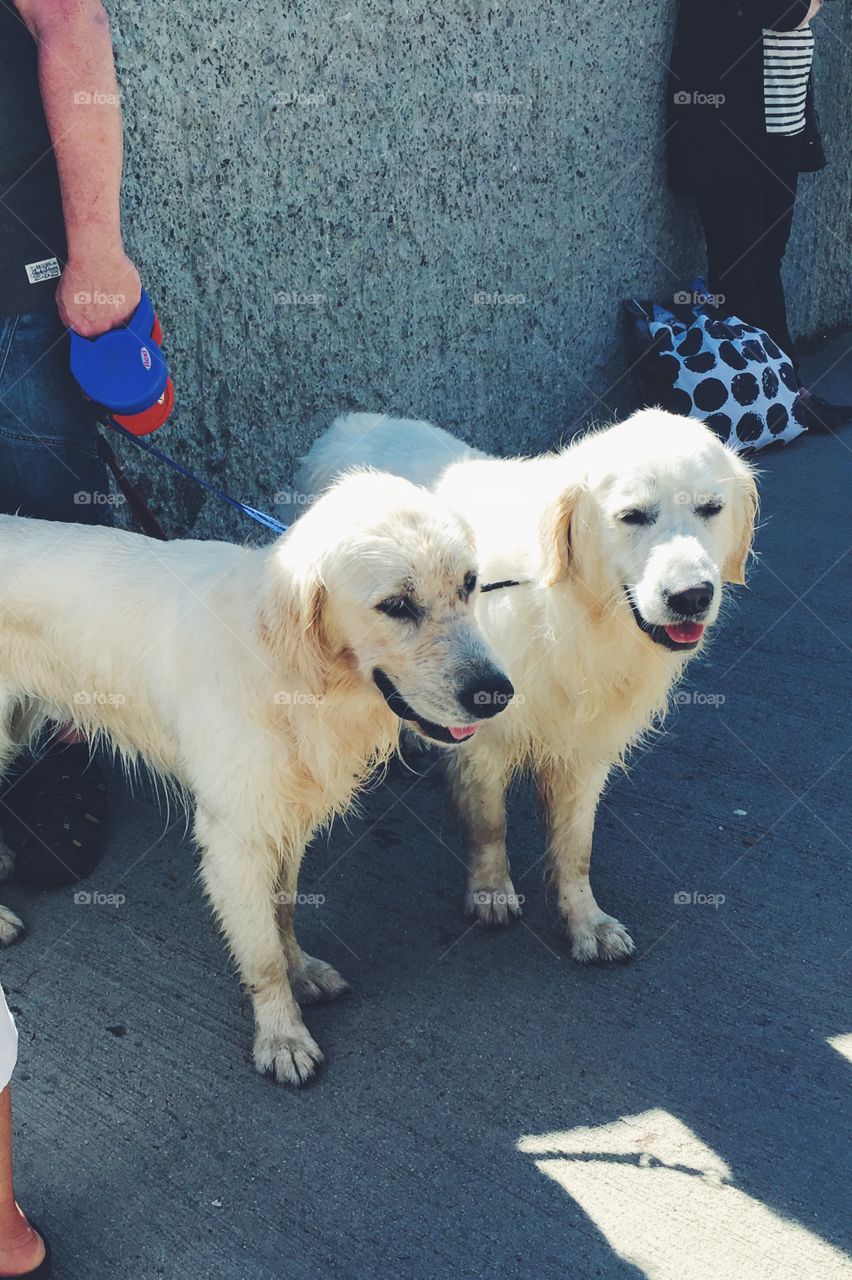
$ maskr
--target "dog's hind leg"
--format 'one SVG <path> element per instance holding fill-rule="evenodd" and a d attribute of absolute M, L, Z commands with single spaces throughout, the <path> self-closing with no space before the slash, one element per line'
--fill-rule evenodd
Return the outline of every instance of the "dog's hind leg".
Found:
<path fill-rule="evenodd" d="M 469 857 L 468 883 L 465 900 L 465 913 L 488 926 L 506 925 L 521 914 L 521 901 L 513 886 L 506 846 L 505 792 L 507 783 L 502 761 L 488 752 L 480 752 L 472 745 L 455 751 L 449 759 L 449 777 L 454 808 L 462 824 Z"/>
<path fill-rule="evenodd" d="M 635 950 L 633 940 L 619 921 L 603 912 L 596 902 L 589 879 L 590 860 L 596 812 L 608 769 L 596 769 L 583 778 L 570 774 L 567 765 L 542 766 L 537 777 L 548 831 L 548 852 L 549 866 L 558 894 L 559 910 L 570 936 L 573 958 L 581 962 L 627 959 Z"/>
<path fill-rule="evenodd" d="M 275 897 L 277 917 L 281 943 L 287 963 L 290 984 L 296 999 L 302 1005 L 314 1003 L 328 1002 L 349 991 L 349 984 L 330 964 L 311 956 L 302 950 L 295 936 L 294 923 L 295 907 L 298 901 L 298 867 L 292 860 L 285 857 L 281 863 Z"/>
<path fill-rule="evenodd" d="M 311 1079 L 324 1056 L 304 1025 L 289 981 L 287 961 L 283 952 L 276 914 L 275 892 L 279 865 L 279 853 L 266 840 L 242 840 L 218 820 L 201 810 L 196 815 L 196 836 L 203 850 L 201 872 L 205 887 L 239 969 L 241 981 L 251 995 L 255 1018 L 254 1063 L 259 1072 L 297 1086 Z"/>
<path fill-rule="evenodd" d="M 3 798 L 3 781 L 9 766 L 17 753 L 17 746 L 12 733 L 12 718 L 16 701 L 15 697 L 0 686 L 0 880 L 7 880 L 14 872 L 14 857 L 2 838 L 2 821 L 4 809 Z M 20 918 L 7 908 L 0 906 L 0 946 L 10 945 L 20 937 L 25 927 Z"/>

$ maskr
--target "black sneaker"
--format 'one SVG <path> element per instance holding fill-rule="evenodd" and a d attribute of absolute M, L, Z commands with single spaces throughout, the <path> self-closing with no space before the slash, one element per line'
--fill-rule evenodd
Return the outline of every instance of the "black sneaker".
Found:
<path fill-rule="evenodd" d="M 103 821 L 106 805 L 106 786 L 102 771 L 87 744 L 68 744 L 53 740 L 35 756 L 25 756 L 8 775 L 0 791 L 0 828 L 15 859 L 15 880 L 32 887 L 51 888 L 75 882 L 89 875 L 100 860 L 103 849 Z"/>
<path fill-rule="evenodd" d="M 799 393 L 796 416 L 810 432 L 818 434 L 829 434 L 852 421 L 852 406 L 833 403 L 803 388 Z"/>

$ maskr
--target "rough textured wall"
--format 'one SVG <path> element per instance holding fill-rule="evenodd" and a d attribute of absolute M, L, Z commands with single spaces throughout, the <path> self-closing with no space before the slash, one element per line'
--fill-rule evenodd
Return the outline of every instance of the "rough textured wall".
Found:
<path fill-rule="evenodd" d="M 128 244 L 163 315 L 180 408 L 157 442 L 249 501 L 270 506 L 289 483 L 293 458 L 343 409 L 371 409 L 428 417 L 495 451 L 539 449 L 589 418 L 604 419 L 631 405 L 630 350 L 617 306 L 624 295 L 669 297 L 702 262 L 695 214 L 664 186 L 661 145 L 665 75 L 675 0 L 432 4 L 357 0 L 352 4 L 160 0 L 130 5 L 108 0 L 127 117 L 125 212 Z M 831 0 L 815 27 L 822 120 L 834 164 L 825 174 L 805 177 L 788 276 L 794 330 L 804 336 L 850 320 L 850 57 L 852 18 L 843 0 Z M 246 537 L 245 523 L 147 462 L 143 469 L 173 532 Z"/>

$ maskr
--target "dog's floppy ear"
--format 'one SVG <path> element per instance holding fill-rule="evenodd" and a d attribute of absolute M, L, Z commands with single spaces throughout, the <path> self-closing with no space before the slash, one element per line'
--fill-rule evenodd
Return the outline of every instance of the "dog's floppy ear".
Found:
<path fill-rule="evenodd" d="M 741 460 L 737 459 L 735 482 L 740 509 L 735 528 L 736 545 L 722 565 L 722 576 L 725 581 L 733 584 L 744 585 L 746 566 L 750 552 L 759 508 L 759 498 L 753 470 L 750 466 Z"/>
<path fill-rule="evenodd" d="M 318 670 L 325 670 L 330 656 L 331 648 L 326 625 L 327 591 L 319 577 L 315 577 L 303 588 L 299 621 L 302 637 Z"/>
<path fill-rule="evenodd" d="M 268 569 L 259 620 L 261 638 L 274 655 L 276 662 L 301 678 L 314 689 L 323 684 L 327 675 L 331 654 L 331 645 L 326 626 L 327 591 L 318 572 L 309 570 L 302 575 L 278 560 L 273 553 Z"/>
<path fill-rule="evenodd" d="M 574 565 L 576 553 L 576 530 L 574 526 L 577 506 L 582 492 L 580 485 L 572 485 L 562 491 L 554 501 L 544 511 L 540 526 L 542 553 L 542 580 L 544 585 L 551 586 L 568 577 Z"/>

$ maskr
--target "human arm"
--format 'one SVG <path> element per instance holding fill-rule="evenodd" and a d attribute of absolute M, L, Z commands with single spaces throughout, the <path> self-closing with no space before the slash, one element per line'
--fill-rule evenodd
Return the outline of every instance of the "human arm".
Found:
<path fill-rule="evenodd" d="M 752 6 L 753 14 L 761 27 L 776 31 L 788 31 L 797 29 L 805 24 L 819 7 L 820 0 L 746 0 L 746 4 Z"/>
<path fill-rule="evenodd" d="M 811 20 L 820 11 L 822 4 L 822 0 L 811 0 L 810 6 L 805 18 L 798 26 L 802 27 L 808 24 Z"/>
<path fill-rule="evenodd" d="M 120 324 L 131 315 L 139 301 L 141 286 L 137 270 L 124 252 L 120 221 L 120 188 L 122 165 L 122 122 L 108 18 L 100 0 L 15 0 L 18 10 L 38 44 L 40 90 L 59 174 L 68 251 L 67 263 L 57 289 L 56 301 L 61 320 L 82 335 L 91 338 Z"/>

